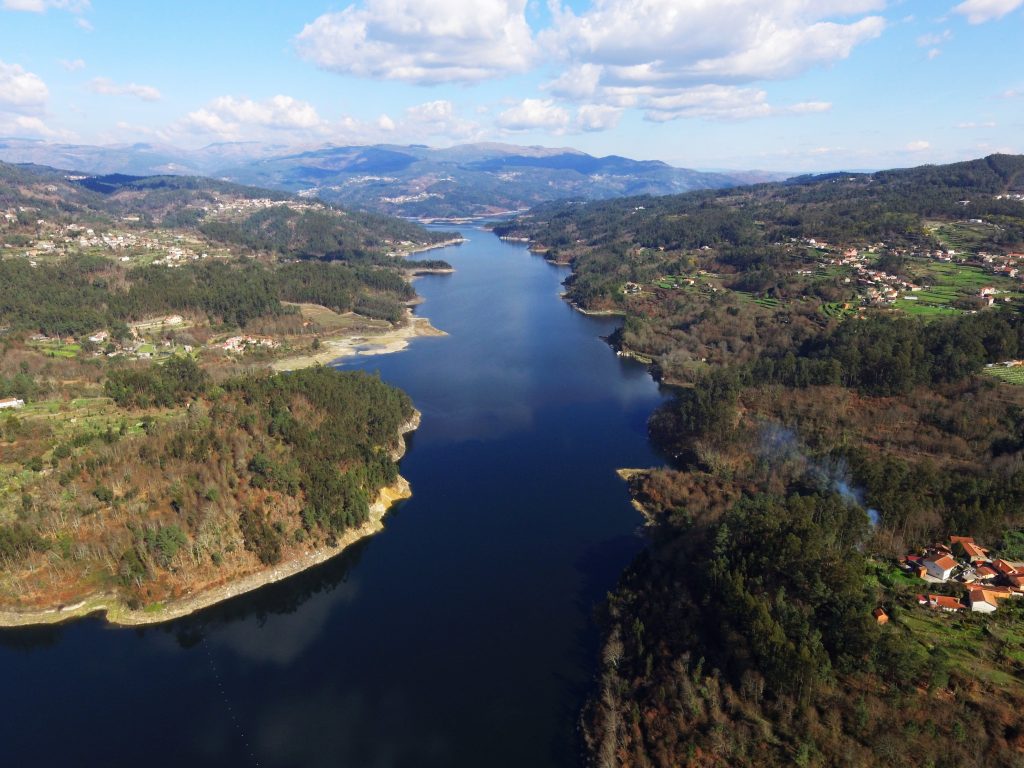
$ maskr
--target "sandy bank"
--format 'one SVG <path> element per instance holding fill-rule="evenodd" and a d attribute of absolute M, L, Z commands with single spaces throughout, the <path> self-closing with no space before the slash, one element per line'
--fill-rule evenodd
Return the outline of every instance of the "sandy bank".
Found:
<path fill-rule="evenodd" d="M 467 240 L 462 237 L 459 237 L 435 243 L 420 245 L 407 249 L 402 249 L 402 254 L 406 256 L 413 254 L 420 253 L 456 245 L 460 245 Z"/>
<path fill-rule="evenodd" d="M 433 327 L 428 318 L 414 316 L 411 310 L 407 310 L 407 322 L 403 326 L 384 330 L 380 333 L 361 333 L 356 335 L 322 339 L 320 351 L 313 353 L 284 358 L 273 362 L 271 367 L 276 371 L 289 371 L 329 363 L 342 358 L 353 356 L 367 356 L 392 353 L 405 350 L 413 338 L 447 336 L 445 332 Z"/>

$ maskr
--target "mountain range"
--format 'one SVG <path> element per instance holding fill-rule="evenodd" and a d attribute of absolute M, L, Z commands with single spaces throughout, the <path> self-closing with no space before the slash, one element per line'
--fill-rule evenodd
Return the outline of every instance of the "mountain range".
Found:
<path fill-rule="evenodd" d="M 556 199 L 599 199 L 646 194 L 661 195 L 703 189 L 726 188 L 754 182 L 782 180 L 787 174 L 764 172 L 705 172 L 675 167 L 659 161 L 640 161 L 618 156 L 596 157 L 574 149 L 517 146 L 497 143 L 469 144 L 440 149 L 422 145 L 324 146 L 299 152 L 283 146 L 251 142 L 217 143 L 193 151 L 151 143 L 97 146 L 51 143 L 24 139 L 0 139 L 0 160 L 13 163 L 32 163 L 92 174 L 173 175 L 205 175 L 228 181 L 286 191 L 358 208 L 409 217 L 436 218 L 484 216 L 528 207 Z"/>

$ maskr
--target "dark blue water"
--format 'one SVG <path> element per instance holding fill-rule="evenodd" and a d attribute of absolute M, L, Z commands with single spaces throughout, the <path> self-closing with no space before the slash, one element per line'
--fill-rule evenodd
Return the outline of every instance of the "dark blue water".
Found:
<path fill-rule="evenodd" d="M 393 767 L 457 766 L 534 768 L 577 765 L 576 722 L 593 673 L 598 641 L 592 611 L 639 549 L 638 520 L 614 468 L 660 464 L 646 441 L 645 421 L 661 397 L 643 367 L 621 359 L 599 338 L 612 332 L 617 321 L 583 317 L 557 298 L 565 272 L 480 230 L 466 230 L 469 243 L 425 256 L 448 259 L 458 272 L 417 280 L 422 312 L 450 336 L 418 340 L 403 354 L 360 358 L 355 364 L 408 391 L 424 416 L 401 467 L 416 495 L 390 513 L 384 531 L 315 570 L 170 625 L 136 630 L 113 629 L 94 619 L 56 628 L 0 632 L 0 762 L 4 765 L 219 765 Z"/>

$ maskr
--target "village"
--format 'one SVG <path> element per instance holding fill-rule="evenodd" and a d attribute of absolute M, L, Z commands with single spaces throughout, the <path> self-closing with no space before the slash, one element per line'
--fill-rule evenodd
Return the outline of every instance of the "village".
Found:
<path fill-rule="evenodd" d="M 958 584 L 965 593 L 962 597 L 940 594 L 922 594 L 917 596 L 918 604 L 934 610 L 952 613 L 967 611 L 986 614 L 995 612 L 1003 600 L 1024 597 L 1024 563 L 990 557 L 990 550 L 979 545 L 972 536 L 951 536 L 948 543 L 935 543 L 920 552 L 909 554 L 899 559 L 899 566 L 904 572 L 929 584 Z M 876 610 L 876 619 L 883 623 L 880 616 Z"/>
<path fill-rule="evenodd" d="M 0 256 L 5 252 L 28 260 L 31 266 L 37 266 L 37 260 L 59 258 L 78 253 L 104 254 L 121 262 L 136 265 L 154 264 L 175 267 L 191 261 L 213 258 L 230 258 L 232 254 L 229 249 L 221 247 L 211 248 L 198 237 L 184 235 L 170 230 L 140 229 L 139 216 L 124 216 L 121 221 L 132 228 L 121 229 L 112 227 L 102 230 L 73 223 L 61 224 L 34 217 L 35 209 L 20 207 L 4 211 L 3 215 L 7 236 L 0 244 Z M 31 229 L 32 235 L 25 233 L 26 228 Z"/>
<path fill-rule="evenodd" d="M 275 350 L 281 348 L 281 343 L 271 337 L 247 334 L 213 339 L 204 344 L 185 336 L 194 343 L 184 342 L 177 332 L 190 328 L 192 324 L 182 316 L 175 314 L 127 324 L 128 335 L 117 339 L 107 330 L 100 330 L 83 338 L 48 336 L 44 334 L 33 334 L 28 340 L 30 345 L 51 356 L 60 357 L 74 356 L 81 352 L 89 353 L 96 357 L 124 357 L 142 360 L 175 356 L 196 355 L 202 349 L 207 349 L 231 356 L 243 355 L 256 350 Z M 16 405 L 4 405 L 0 402 L 0 407 L 20 407 Z"/>
<path fill-rule="evenodd" d="M 139 215 L 122 215 L 119 220 L 125 226 L 124 230 L 111 225 L 102 230 L 99 223 L 91 227 L 74 223 L 63 224 L 40 218 L 38 209 L 28 206 L 17 206 L 1 211 L 0 230 L 8 236 L 0 243 L 0 253 L 11 251 L 35 264 L 33 260 L 50 256 L 61 257 L 80 252 L 106 252 L 122 262 L 149 263 L 174 267 L 190 261 L 212 258 L 228 258 L 233 255 L 228 248 L 211 248 L 199 238 L 155 227 L 149 228 Z M 326 209 L 322 203 L 264 198 L 232 198 L 222 199 L 218 196 L 215 202 L 198 207 L 209 221 L 229 220 L 239 216 L 270 208 L 285 207 L 296 213 Z M 67 177 L 72 180 L 80 177 Z"/>
<path fill-rule="evenodd" d="M 855 312 L 857 306 L 893 309 L 916 315 L 953 314 L 971 313 L 1024 299 L 1024 253 L 994 254 L 982 251 L 972 252 L 942 247 L 922 251 L 893 247 L 883 242 L 857 246 L 834 245 L 817 238 L 805 237 L 774 245 L 804 250 L 818 262 L 812 267 L 799 267 L 795 274 L 806 278 L 831 277 L 856 288 L 857 299 L 823 307 L 826 315 Z M 723 290 L 718 281 L 722 276 L 698 270 L 692 274 L 658 276 L 651 281 L 652 287 L 664 290 L 681 290 L 697 286 L 712 293 Z M 898 275 L 883 268 L 883 256 L 906 260 L 911 269 L 911 276 L 902 270 Z M 644 284 L 629 280 L 620 291 L 627 296 L 636 296 L 650 289 Z M 775 298 L 754 296 L 754 302 L 771 309 L 779 303 Z"/>

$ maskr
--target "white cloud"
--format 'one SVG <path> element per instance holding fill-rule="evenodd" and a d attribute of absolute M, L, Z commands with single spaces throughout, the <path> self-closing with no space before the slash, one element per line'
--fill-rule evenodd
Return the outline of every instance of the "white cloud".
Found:
<path fill-rule="evenodd" d="M 570 67 L 560 76 L 544 86 L 545 89 L 563 98 L 582 100 L 594 96 L 599 88 L 602 72 L 602 67 L 595 64 L 587 63 Z"/>
<path fill-rule="evenodd" d="M 48 88 L 42 79 L 35 74 L 25 70 L 19 65 L 6 63 L 0 60 L 0 111 L 34 114 L 42 112 L 49 95 Z"/>
<path fill-rule="evenodd" d="M 86 32 L 91 32 L 95 30 L 91 22 L 84 18 L 79 17 L 75 20 L 75 24 L 81 29 Z"/>
<path fill-rule="evenodd" d="M 577 129 L 586 132 L 592 132 L 608 130 L 617 126 L 623 112 L 621 108 L 605 105 L 584 105 L 577 109 L 576 124 Z"/>
<path fill-rule="evenodd" d="M 1001 94 L 1002 98 L 1009 99 L 1017 98 L 1023 96 L 1024 96 L 1024 88 L 1012 88 L 1006 90 Z"/>
<path fill-rule="evenodd" d="M 975 25 L 998 19 L 1024 5 L 1024 0 L 966 0 L 953 8 L 953 12 L 967 17 L 968 22 Z"/>
<path fill-rule="evenodd" d="M 35 116 L 11 114 L 0 111 L 0 135 L 65 140 L 70 140 L 74 136 L 68 132 L 51 129 L 41 118 Z"/>
<path fill-rule="evenodd" d="M 927 140 L 916 140 L 908 143 L 905 148 L 907 152 L 921 152 L 930 149 L 931 145 Z"/>
<path fill-rule="evenodd" d="M 951 31 L 947 29 L 939 33 L 930 33 L 922 35 L 917 38 L 917 45 L 920 47 L 933 47 L 939 45 L 952 39 L 952 35 Z"/>
<path fill-rule="evenodd" d="M 89 0 L 3 0 L 2 8 L 6 10 L 43 13 L 50 9 L 65 10 L 75 13 L 81 13 L 90 9 L 91 5 Z"/>
<path fill-rule="evenodd" d="M 543 88 L 558 98 L 588 104 L 641 109 L 648 120 L 660 122 L 684 118 L 739 119 L 824 112 L 832 107 L 828 102 L 813 101 L 781 106 L 770 104 L 766 91 L 742 86 L 758 80 L 791 78 L 815 66 L 827 65 L 848 57 L 856 46 L 880 35 L 886 26 L 882 18 L 865 14 L 885 7 L 885 0 L 783 0 L 774 3 L 752 0 L 595 0 L 588 10 L 578 13 L 551 0 L 553 26 L 540 34 L 539 41 L 551 56 L 566 61 L 566 70 Z"/>
<path fill-rule="evenodd" d="M 489 138 L 480 123 L 460 117 L 451 101 L 438 100 L 410 106 L 399 115 L 382 113 L 375 119 L 363 120 L 348 116 L 331 119 L 323 118 L 311 104 L 288 96 L 279 95 L 263 101 L 224 96 L 210 102 L 160 132 L 159 138 L 164 141 L 190 145 L 211 140 L 228 141 L 253 140 L 297 146 L 317 145 L 327 141 L 339 144 L 414 143 L 445 145 Z"/>
<path fill-rule="evenodd" d="M 964 130 L 983 129 L 989 129 L 997 127 L 997 125 L 994 121 L 978 122 L 971 121 L 959 123 L 955 127 L 958 129 Z"/>
<path fill-rule="evenodd" d="M 88 88 L 97 94 L 118 96 L 125 95 L 133 96 L 145 101 L 159 101 L 162 97 L 160 91 L 152 86 L 131 83 L 119 84 L 105 77 L 97 77 L 90 81 Z"/>
<path fill-rule="evenodd" d="M 52 130 L 44 121 L 49 91 L 45 83 L 40 77 L 16 64 L 9 64 L 0 60 L 0 135 L 12 135 L 37 137 L 53 139 L 68 138 L 69 134 Z"/>
<path fill-rule="evenodd" d="M 518 104 L 500 113 L 497 119 L 498 126 L 504 130 L 514 132 L 536 130 L 543 130 L 556 133 L 563 132 L 569 128 L 571 120 L 569 112 L 564 108 L 557 105 L 550 99 L 528 99 L 523 100 Z"/>
<path fill-rule="evenodd" d="M 418 142 L 439 139 L 445 142 L 475 140 L 482 137 L 482 128 L 477 122 L 464 119 L 458 115 L 452 102 L 447 100 L 436 100 L 407 108 L 395 129 L 409 141 Z"/>
<path fill-rule="evenodd" d="M 70 60 L 60 60 L 60 64 L 66 71 L 71 72 L 79 71 L 85 68 L 86 64 L 84 60 L 80 58 Z"/>
<path fill-rule="evenodd" d="M 622 107 L 631 107 L 645 110 L 645 119 L 654 122 L 665 122 L 678 119 L 693 118 L 724 120 L 742 120 L 787 115 L 802 115 L 826 112 L 832 108 L 831 102 L 810 101 L 781 106 L 771 105 L 764 90 L 741 86 L 708 84 L 694 87 L 663 89 L 649 86 L 636 88 L 606 88 L 604 93 L 610 102 Z"/>
<path fill-rule="evenodd" d="M 630 86 L 650 85 L 671 86 L 735 83 L 792 77 L 815 66 L 847 58 L 857 45 L 879 36 L 885 28 L 884 18 L 861 15 L 884 7 L 884 0 L 787 0 L 768 4 L 761 0 L 724 0 L 715 4 L 701 0 L 595 0 L 591 8 L 579 14 L 553 0 L 554 26 L 539 37 L 551 55 L 564 55 L 577 66 L 588 64 L 601 66 L 600 80 L 603 85 Z M 863 16 L 853 21 L 835 22 L 830 18 Z"/>
<path fill-rule="evenodd" d="M 300 55 L 323 69 L 358 76 L 426 84 L 449 82 L 476 82 L 509 74 L 526 71 L 535 59 L 535 44 L 524 14 L 526 0 L 364 0 L 338 12 L 323 14 L 305 27 L 295 40 Z"/>
<path fill-rule="evenodd" d="M 252 129 L 267 129 L 275 131 L 321 132 L 327 125 L 311 104 L 285 95 L 277 95 L 269 99 L 261 101 L 224 96 L 217 98 L 204 107 L 189 113 L 185 120 L 186 126 L 230 140 L 237 140 L 248 136 Z"/>

